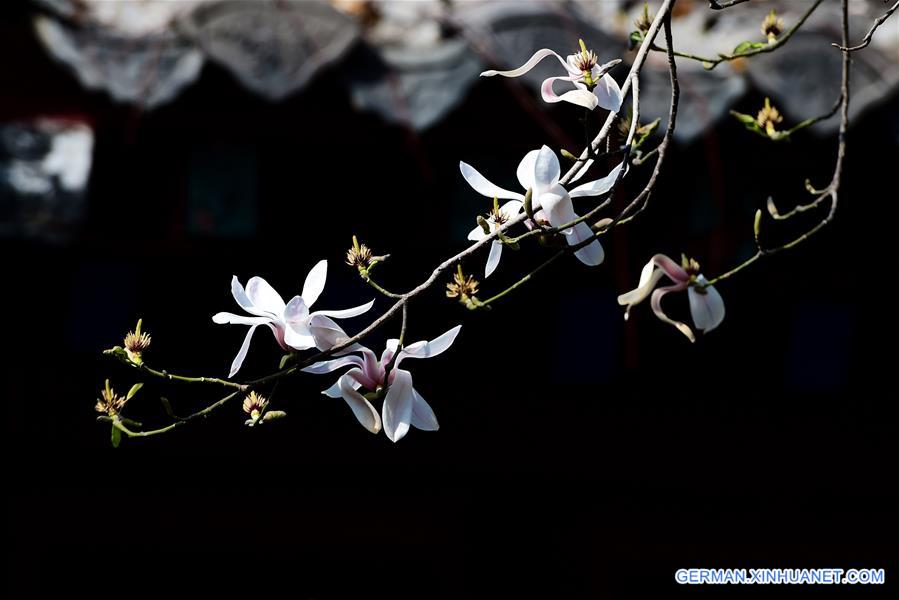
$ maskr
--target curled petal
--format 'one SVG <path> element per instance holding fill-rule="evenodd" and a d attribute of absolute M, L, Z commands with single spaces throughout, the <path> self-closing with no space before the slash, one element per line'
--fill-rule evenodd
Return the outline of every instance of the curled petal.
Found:
<path fill-rule="evenodd" d="M 460 171 L 463 177 L 470 186 L 477 192 L 489 198 L 497 198 L 523 200 L 524 198 L 522 194 L 503 189 L 488 180 L 475 169 L 471 166 L 464 162 L 460 162 Z"/>
<path fill-rule="evenodd" d="M 497 267 L 500 261 L 501 257 L 503 244 L 495 239 L 491 244 L 487 262 L 485 268 L 485 278 L 489 277 Z"/>
<path fill-rule="evenodd" d="M 417 391 L 413 387 L 412 391 L 414 398 L 411 420 L 411 425 L 421 430 L 428 431 L 437 431 L 440 427 L 433 411 L 429 404 L 425 401 Z"/>
<path fill-rule="evenodd" d="M 657 254 L 652 257 L 652 262 L 664 271 L 667 276 L 674 282 L 685 284 L 690 280 L 689 274 L 677 263 L 665 255 L 661 254 Z"/>
<path fill-rule="evenodd" d="M 384 431 L 391 441 L 396 442 L 407 434 L 411 423 L 413 407 L 415 399 L 412 384 L 411 374 L 407 371 L 397 368 L 395 377 L 384 400 L 382 410 Z"/>
<path fill-rule="evenodd" d="M 654 290 L 651 297 L 651 305 L 654 312 L 659 319 L 675 327 L 688 338 L 691 342 L 695 342 L 695 336 L 692 330 L 684 323 L 671 319 L 666 315 L 661 306 L 661 299 L 670 292 L 683 290 L 687 284 L 678 284 Z"/>
<path fill-rule="evenodd" d="M 568 71 L 573 75 L 577 73 L 559 54 L 549 49 L 540 49 L 521 67 L 511 70 L 504 71 L 490 70 L 481 73 L 481 77 L 488 77 L 498 75 L 506 77 L 518 77 L 532 70 L 540 61 L 549 56 L 555 56 L 565 68 Z"/>
<path fill-rule="evenodd" d="M 580 185 L 569 192 L 570 197 L 595 196 L 601 195 L 607 193 L 614 185 L 618 178 L 619 174 L 624 167 L 623 162 L 611 170 L 607 176 L 597 180 Z"/>
<path fill-rule="evenodd" d="M 278 315 L 282 314 L 285 308 L 285 304 L 282 298 L 267 281 L 257 276 L 250 279 L 246 287 L 246 294 L 249 299 L 257 308 L 268 312 L 274 315 Z"/>
<path fill-rule="evenodd" d="M 240 283 L 237 276 L 232 276 L 231 289 L 232 295 L 237 303 L 246 311 L 251 314 L 258 316 L 262 316 L 277 317 L 277 314 L 267 311 L 255 306 L 248 296 L 244 288 Z"/>
<path fill-rule="evenodd" d="M 562 81 L 574 83 L 581 79 L 581 75 L 551 77 L 544 80 L 541 86 L 541 95 L 544 101 L 548 103 L 567 102 L 582 106 L 591 110 L 597 106 L 597 97 L 593 94 L 585 89 L 575 89 L 564 93 L 560 96 L 556 94 L 553 87 L 556 81 Z"/>
<path fill-rule="evenodd" d="M 600 80 L 594 89 L 593 93 L 599 106 L 604 109 L 617 113 L 620 109 L 623 102 L 623 98 L 620 87 L 615 80 L 609 74 L 605 74 Z"/>
<path fill-rule="evenodd" d="M 725 314 L 723 299 L 713 286 L 707 286 L 701 292 L 694 286 L 688 287 L 688 293 L 691 316 L 696 328 L 704 333 L 708 332 L 716 328 L 723 321 Z M 701 275 L 698 280 L 704 284 L 708 282 Z"/>
<path fill-rule="evenodd" d="M 350 407 L 359 422 L 368 430 L 373 433 L 378 433 L 381 429 L 381 419 L 376 410 L 366 398 L 360 393 L 356 389 L 352 382 L 351 375 L 357 372 L 361 373 L 360 369 L 353 369 L 339 379 L 338 384 L 342 397 Z"/>
<path fill-rule="evenodd" d="M 319 297 L 325 286 L 327 274 L 327 260 L 321 260 L 312 268 L 306 277 L 301 295 L 307 307 L 311 307 Z"/>
<path fill-rule="evenodd" d="M 640 279 L 637 288 L 619 296 L 618 304 L 627 306 L 624 319 L 628 318 L 631 307 L 641 302 L 647 298 L 665 273 L 662 269 L 657 269 L 653 260 L 650 260 L 642 269 Z"/>

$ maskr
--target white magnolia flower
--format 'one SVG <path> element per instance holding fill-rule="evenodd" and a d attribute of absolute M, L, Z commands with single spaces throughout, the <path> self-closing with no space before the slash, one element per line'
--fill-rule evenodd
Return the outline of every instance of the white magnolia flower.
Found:
<path fill-rule="evenodd" d="M 223 312 L 213 315 L 213 322 L 220 324 L 237 324 L 250 326 L 243 343 L 231 366 L 229 377 L 233 377 L 239 370 L 247 354 L 252 336 L 259 325 L 268 325 L 281 348 L 288 351 L 316 348 L 323 350 L 331 347 L 347 336 L 331 318 L 350 318 L 364 313 L 372 307 L 374 300 L 358 307 L 342 310 L 309 312 L 309 308 L 317 299 L 323 290 L 327 274 L 327 260 L 322 260 L 316 264 L 306 277 L 301 295 L 295 296 L 286 304 L 280 295 L 262 277 L 252 277 L 244 288 L 235 275 L 232 279 L 231 286 L 232 295 L 239 305 L 252 317 Z"/>
<path fill-rule="evenodd" d="M 517 167 L 517 177 L 524 190 L 532 189 L 532 205 L 535 210 L 539 209 L 533 216 L 539 220 L 546 220 L 555 228 L 579 218 L 574 210 L 571 199 L 576 197 L 601 195 L 609 191 L 617 179 L 623 163 L 614 168 L 606 177 L 580 185 L 569 192 L 559 183 L 561 170 L 557 155 L 545 144 L 541 149 L 528 152 Z M 524 194 L 503 189 L 488 180 L 476 170 L 465 162 L 460 162 L 460 170 L 464 178 L 475 191 L 487 197 L 513 200 L 499 208 L 500 218 L 504 222 L 519 214 L 523 205 Z M 604 250 L 597 239 L 576 252 L 575 256 L 584 263 L 591 266 L 599 265 L 604 260 Z M 582 222 L 563 231 L 570 245 L 576 245 L 592 236 L 592 231 L 586 223 Z M 501 258 L 501 242 L 494 239 L 484 276 L 491 274 Z M 468 235 L 470 240 L 483 239 L 486 235 L 479 226 Z M 493 231 L 501 225 L 495 220 L 487 219 Z M 586 172 L 588 164 L 573 181 L 577 181 Z"/>
<path fill-rule="evenodd" d="M 695 335 L 689 326 L 684 323 L 670 319 L 661 308 L 661 299 L 670 292 L 688 290 L 690 312 L 695 328 L 703 333 L 707 333 L 717 327 L 724 320 L 725 310 L 723 300 L 717 291 L 699 271 L 699 264 L 694 260 L 684 258 L 684 266 L 679 265 L 669 257 L 657 253 L 643 268 L 637 288 L 618 297 L 619 304 L 626 306 L 625 319 L 629 316 L 630 309 L 651 294 L 651 305 L 654 312 L 659 319 L 674 326 L 692 342 L 695 342 Z M 663 276 L 667 276 L 674 284 L 654 289 Z"/>
<path fill-rule="evenodd" d="M 411 373 L 399 367 L 405 358 L 427 358 L 439 355 L 450 347 L 461 329 L 460 324 L 431 341 L 420 341 L 406 346 L 399 351 L 389 373 L 385 370 L 397 352 L 398 339 L 389 339 L 379 359 L 371 350 L 360 345 L 354 346 L 353 352 L 360 352 L 362 357 L 354 354 L 316 363 L 301 370 L 316 374 L 329 373 L 345 366 L 353 367 L 340 376 L 337 382 L 322 393 L 332 398 L 344 398 L 361 424 L 372 433 L 378 433 L 382 426 L 388 438 L 394 443 L 405 436 L 411 426 L 427 431 L 436 431 L 439 425 L 431 407 L 413 387 Z M 380 396 L 387 388 L 380 415 L 363 392 L 367 392 L 369 397 Z"/>
<path fill-rule="evenodd" d="M 511 200 L 500 206 L 495 201 L 493 209 L 485 218 L 491 233 L 496 232 L 507 222 L 520 214 L 523 206 L 523 200 Z M 491 244 L 484 276 L 489 277 L 499 264 L 501 257 L 503 245 L 498 239 L 494 239 Z M 480 241 L 489 235 L 479 224 L 468 234 L 468 241 Z"/>
<path fill-rule="evenodd" d="M 575 104 L 592 110 L 598 106 L 617 113 L 622 103 L 622 93 L 617 83 L 607 72 L 621 61 L 617 59 L 598 66 L 598 58 L 594 51 L 588 51 L 581 40 L 581 51 L 564 59 L 551 49 L 539 49 L 526 63 L 517 69 L 506 71 L 487 70 L 480 75 L 487 77 L 497 75 L 508 77 L 518 77 L 528 72 L 546 57 L 553 56 L 558 59 L 568 75 L 547 78 L 541 85 L 541 93 L 545 102 L 552 103 L 563 101 Z M 577 89 L 568 91 L 559 96 L 553 90 L 554 83 L 559 80 L 573 83 Z"/>

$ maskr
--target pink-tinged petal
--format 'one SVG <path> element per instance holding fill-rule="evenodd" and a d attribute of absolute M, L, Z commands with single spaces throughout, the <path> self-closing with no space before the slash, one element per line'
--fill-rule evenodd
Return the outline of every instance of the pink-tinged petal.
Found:
<path fill-rule="evenodd" d="M 229 378 L 234 376 L 240 369 L 247 355 L 251 341 L 256 329 L 259 325 L 255 324 L 250 327 L 240 348 L 232 363 L 229 374 Z"/>
<path fill-rule="evenodd" d="M 593 90 L 598 104 L 602 108 L 617 113 L 620 109 L 623 102 L 623 98 L 621 90 L 616 81 L 608 73 L 601 78 L 599 82 Z"/>
<path fill-rule="evenodd" d="M 485 268 L 485 278 L 489 277 L 499 264 L 501 257 L 503 244 L 495 239 L 491 244 L 487 262 Z"/>
<path fill-rule="evenodd" d="M 374 301 L 372 300 L 367 303 L 353 308 L 340 310 L 323 310 L 312 313 L 312 316 L 320 315 L 340 319 L 351 318 L 363 314 L 372 308 Z"/>
<path fill-rule="evenodd" d="M 272 332 L 278 344 L 283 350 L 288 351 L 292 349 L 286 344 L 285 338 L 287 326 L 283 323 L 275 321 L 269 321 L 267 324 Z"/>
<path fill-rule="evenodd" d="M 378 382 L 368 376 L 363 370 L 356 368 L 357 369 L 352 369 L 345 374 L 360 385 L 355 387 L 361 386 L 370 391 L 376 391 L 378 386 Z"/>
<path fill-rule="evenodd" d="M 460 162 L 460 171 L 463 177 L 466 181 L 476 192 L 489 198 L 495 198 L 523 200 L 523 195 L 518 193 L 501 188 L 488 180 L 475 169 L 471 166 L 464 162 Z"/>
<path fill-rule="evenodd" d="M 225 312 L 220 312 L 212 317 L 213 322 L 217 324 L 255 325 L 264 324 L 272 321 L 271 317 L 263 316 L 257 316 L 251 317 Z"/>
<path fill-rule="evenodd" d="M 469 233 L 467 239 L 470 241 L 480 241 L 488 235 L 484 231 L 482 227 L 478 225 Z"/>
<path fill-rule="evenodd" d="M 344 374 L 331 386 L 325 390 L 322 391 L 322 394 L 335 399 L 342 398 L 341 385 L 341 380 L 346 379 L 354 389 L 358 389 L 360 385 L 358 382 L 348 377 Z"/>
<path fill-rule="evenodd" d="M 362 368 L 363 364 L 363 359 L 357 356 L 346 356 L 340 358 L 316 362 L 300 370 L 303 372 L 314 374 L 323 374 L 332 372 L 340 368 L 351 365 Z"/>
<path fill-rule="evenodd" d="M 561 56 L 555 52 L 549 49 L 540 49 L 525 63 L 521 67 L 511 70 L 502 71 L 492 70 L 485 71 L 480 74 L 483 77 L 489 77 L 497 75 L 507 77 L 518 77 L 530 71 L 540 62 L 545 58 L 551 56 L 555 56 L 566 70 L 574 74 L 575 72 Z"/>
<path fill-rule="evenodd" d="M 560 165 L 557 156 L 548 146 L 544 145 L 540 150 L 534 163 L 534 183 L 533 196 L 539 198 L 551 188 L 556 185 L 560 176 Z"/>
<path fill-rule="evenodd" d="M 362 373 L 357 369 L 353 369 L 339 379 L 338 384 L 342 397 L 349 406 L 360 423 L 369 431 L 376 434 L 381 430 L 381 420 L 377 411 L 365 397 L 355 389 L 351 379 L 352 375 L 356 373 Z"/>
<path fill-rule="evenodd" d="M 603 248 L 598 240 L 595 240 L 575 252 L 575 256 L 583 263 L 588 266 L 596 266 L 602 263 L 604 259 L 604 252 Z M 586 223 L 582 222 L 574 226 L 570 235 L 567 236 L 568 244 L 573 246 L 586 240 L 594 235 L 591 229 Z"/>
<path fill-rule="evenodd" d="M 255 306 L 248 296 L 244 288 L 240 283 L 237 276 L 232 276 L 231 289 L 232 295 L 237 303 L 246 311 L 251 314 L 258 316 L 267 316 L 277 318 L 278 315 Z"/>
<path fill-rule="evenodd" d="M 542 209 L 541 211 L 549 222 L 554 227 L 559 227 L 564 224 L 572 221 L 578 217 L 574 211 L 572 203 L 569 195 L 561 185 L 556 184 L 540 196 L 539 198 Z"/>
<path fill-rule="evenodd" d="M 517 177 L 520 184 L 525 190 L 530 189 L 534 187 L 534 168 L 536 160 L 540 150 L 536 150 L 529 151 L 521 161 L 517 168 Z"/>
<path fill-rule="evenodd" d="M 511 200 L 500 207 L 500 213 L 505 219 L 509 220 L 519 215 L 523 207 L 523 202 L 518 200 Z"/>
<path fill-rule="evenodd" d="M 385 379 L 384 362 L 379 362 L 374 352 L 365 347 L 361 347 L 361 351 L 363 355 L 363 371 L 368 377 L 379 384 L 383 384 Z M 389 361 L 392 357 L 392 353 L 387 360 Z"/>
<path fill-rule="evenodd" d="M 611 170 L 606 177 L 580 185 L 569 192 L 571 198 L 587 196 L 596 196 L 604 194 L 611 190 L 618 178 L 619 174 L 624 167 L 623 162 Z"/>
<path fill-rule="evenodd" d="M 555 77 L 544 80 L 541 89 L 541 95 L 545 102 L 549 103 L 568 102 L 592 110 L 596 108 L 597 104 L 597 97 L 592 93 L 584 89 L 577 89 L 568 91 L 560 95 L 556 95 L 553 89 L 554 82 L 558 80 L 571 81 L 576 78 L 566 77 Z"/>
<path fill-rule="evenodd" d="M 659 319 L 675 327 L 688 338 L 691 342 L 695 342 L 695 336 L 692 330 L 684 323 L 671 319 L 667 316 L 662 308 L 661 303 L 662 298 L 670 292 L 681 291 L 686 287 L 686 284 L 677 284 L 675 285 L 659 288 L 653 291 L 651 298 L 651 306 L 654 312 Z"/>
<path fill-rule="evenodd" d="M 308 324 L 309 331 L 315 340 L 315 347 L 319 350 L 323 351 L 345 342 L 349 337 L 344 330 L 331 319 L 321 314 L 315 314 L 309 317 Z M 357 351 L 361 346 L 354 344 L 342 352 Z"/>
<path fill-rule="evenodd" d="M 713 286 L 706 287 L 701 291 L 695 286 L 688 287 L 688 293 L 691 316 L 696 328 L 704 333 L 711 331 L 721 324 L 725 316 L 725 309 L 722 297 Z M 706 279 L 701 276 L 697 279 L 702 283 L 707 283 Z"/>
<path fill-rule="evenodd" d="M 411 420 L 411 425 L 421 430 L 428 431 L 436 431 L 440 428 L 435 415 L 431 407 L 414 388 L 412 390 L 414 398 Z"/>
<path fill-rule="evenodd" d="M 246 287 L 246 295 L 256 308 L 266 311 L 276 316 L 282 314 L 285 308 L 285 303 L 279 294 L 275 291 L 273 287 L 260 277 L 257 276 L 250 279 Z"/>
<path fill-rule="evenodd" d="M 396 442 L 407 434 L 411 422 L 413 407 L 415 399 L 413 391 L 411 374 L 406 370 L 397 369 L 395 377 L 384 400 L 382 411 L 384 432 L 391 441 Z"/>
<path fill-rule="evenodd" d="M 299 296 L 294 296 L 287 304 L 284 310 L 284 320 L 288 323 L 298 323 L 305 322 L 309 316 L 309 309 L 303 297 Z"/>
<path fill-rule="evenodd" d="M 690 280 L 689 274 L 677 263 L 665 255 L 661 254 L 657 254 L 652 257 L 652 261 L 660 268 L 661 268 L 670 279 L 675 282 L 685 284 Z"/>
<path fill-rule="evenodd" d="M 326 282 L 327 274 L 327 260 L 320 260 L 309 272 L 306 277 L 301 295 L 307 306 L 311 307 L 319 297 L 323 290 Z"/>

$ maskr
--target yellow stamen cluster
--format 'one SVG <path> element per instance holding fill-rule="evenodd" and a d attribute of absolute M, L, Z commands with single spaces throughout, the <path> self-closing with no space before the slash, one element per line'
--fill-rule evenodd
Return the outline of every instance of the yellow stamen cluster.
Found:
<path fill-rule="evenodd" d="M 765 98 L 765 105 L 758 113 L 756 121 L 759 127 L 765 130 L 768 135 L 772 136 L 778 132 L 776 126 L 783 121 L 783 117 L 776 108 L 771 105 L 769 98 Z"/>
<path fill-rule="evenodd" d="M 592 89 L 596 84 L 592 77 L 592 69 L 598 64 L 598 55 L 592 50 L 588 51 L 583 40 L 579 38 L 580 52 L 575 55 L 574 63 L 576 68 L 583 72 L 584 83 L 587 87 Z"/>
<path fill-rule="evenodd" d="M 778 36 L 783 32 L 784 26 L 784 20 L 778 17 L 775 10 L 771 10 L 762 22 L 761 31 L 767 38 L 769 43 L 775 42 Z"/>
<path fill-rule="evenodd" d="M 648 3 L 644 3 L 643 10 L 638 18 L 634 21 L 634 25 L 638 31 L 645 35 L 649 30 L 651 28 L 652 20 L 649 14 L 649 8 Z"/>
<path fill-rule="evenodd" d="M 139 365 L 142 361 L 142 353 L 146 351 L 150 346 L 151 342 L 151 335 L 141 331 L 142 320 L 139 319 L 134 330 L 129 332 L 125 337 L 123 343 L 129 359 Z"/>
<path fill-rule="evenodd" d="M 347 251 L 346 262 L 349 266 L 355 267 L 360 270 L 366 270 L 370 267 L 374 257 L 371 249 L 364 244 L 360 244 L 355 236 L 353 236 L 353 246 Z"/>
<path fill-rule="evenodd" d="M 258 420 L 268 401 L 262 396 L 253 391 L 252 391 L 246 396 L 242 407 L 245 412 L 250 415 L 252 420 Z"/>
<path fill-rule="evenodd" d="M 466 277 L 462 271 L 461 265 L 459 265 L 457 271 L 454 275 L 453 282 L 447 284 L 446 296 L 449 298 L 459 298 L 461 302 L 466 302 L 477 293 L 478 289 L 479 283 L 474 277 L 470 275 Z"/>
<path fill-rule="evenodd" d="M 120 412 L 126 403 L 126 399 L 116 394 L 110 385 L 109 380 L 106 380 L 105 388 L 101 392 L 101 398 L 97 400 L 97 404 L 95 406 L 95 410 L 100 413 L 104 413 L 111 417 Z"/>
<path fill-rule="evenodd" d="M 700 273 L 700 264 L 696 260 L 692 258 L 688 258 L 686 255 L 682 254 L 681 259 L 681 265 L 684 270 L 692 277 L 694 277 Z"/>

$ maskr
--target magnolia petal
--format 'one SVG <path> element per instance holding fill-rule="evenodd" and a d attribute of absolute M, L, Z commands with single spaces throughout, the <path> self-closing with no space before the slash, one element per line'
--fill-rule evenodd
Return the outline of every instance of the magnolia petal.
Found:
<path fill-rule="evenodd" d="M 621 89 L 616 81 L 607 72 L 592 91 L 596 96 L 596 102 L 602 108 L 616 113 L 621 109 L 621 105 L 624 101 L 624 97 L 621 94 Z"/>
<path fill-rule="evenodd" d="M 350 318 L 363 314 L 372 308 L 374 301 L 374 299 L 367 303 L 353 308 L 340 310 L 323 310 L 312 313 L 312 317 L 319 316 L 319 315 L 324 316 L 341 319 Z"/>
<path fill-rule="evenodd" d="M 213 322 L 220 324 L 254 325 L 265 324 L 273 320 L 269 317 L 259 316 L 250 317 L 226 312 L 221 312 L 216 314 L 212 318 Z"/>
<path fill-rule="evenodd" d="M 374 352 L 364 346 L 360 346 L 360 350 L 363 355 L 363 371 L 372 381 L 381 382 L 385 379 L 385 374 L 383 364 L 385 364 L 383 360 L 379 363 L 378 359 Z M 387 360 L 389 363 L 389 358 Z"/>
<path fill-rule="evenodd" d="M 311 349 L 316 347 L 316 340 L 308 328 L 304 327 L 297 327 L 294 325 L 288 325 L 284 331 L 284 343 L 293 350 L 300 351 Z"/>
<path fill-rule="evenodd" d="M 670 292 L 683 290 L 687 284 L 677 284 L 654 290 L 651 297 L 651 306 L 654 312 L 659 319 L 675 327 L 688 338 L 691 342 L 695 342 L 695 336 L 692 330 L 684 323 L 671 319 L 667 316 L 662 308 L 661 303 L 662 298 Z"/>
<path fill-rule="evenodd" d="M 428 358 L 436 356 L 447 350 L 454 342 L 462 326 L 458 325 L 430 341 L 421 341 L 405 346 L 401 352 L 402 356 L 399 358 Z"/>
<path fill-rule="evenodd" d="M 499 264 L 501 257 L 503 244 L 495 239 L 491 244 L 487 262 L 485 268 L 485 278 L 489 277 Z"/>
<path fill-rule="evenodd" d="M 533 194 L 539 198 L 551 188 L 556 185 L 560 176 L 560 166 L 559 161 L 556 155 L 548 146 L 544 145 L 540 150 L 534 162 L 534 187 Z"/>
<path fill-rule="evenodd" d="M 692 320 L 696 328 L 704 333 L 708 332 L 716 328 L 723 321 L 725 314 L 723 299 L 713 286 L 707 286 L 701 293 L 694 285 L 687 289 Z M 708 283 L 701 275 L 699 279 L 701 283 Z"/>
<path fill-rule="evenodd" d="M 690 275 L 677 263 L 667 256 L 662 254 L 655 254 L 652 259 L 657 266 L 665 271 L 666 275 L 674 282 L 685 284 L 690 281 Z"/>
<path fill-rule="evenodd" d="M 231 288 L 232 295 L 239 306 L 249 313 L 258 316 L 266 316 L 276 318 L 278 315 L 255 306 L 248 296 L 244 288 L 236 276 L 232 276 Z"/>
<path fill-rule="evenodd" d="M 556 184 L 540 196 L 540 201 L 544 215 L 549 222 L 554 227 L 559 227 L 578 218 L 575 212 L 569 195 L 561 185 Z"/>
<path fill-rule="evenodd" d="M 395 377 L 384 400 L 382 410 L 384 431 L 391 441 L 396 442 L 407 434 L 411 422 L 413 407 L 415 399 L 412 384 L 411 373 L 397 368 Z"/>
<path fill-rule="evenodd" d="M 360 357 L 351 355 L 335 359 L 320 361 L 301 369 L 302 372 L 314 374 L 323 374 L 332 372 L 345 366 L 351 365 L 362 368 L 364 362 Z"/>
<path fill-rule="evenodd" d="M 555 56 L 565 68 L 568 71 L 573 75 L 578 72 L 572 70 L 572 67 L 557 53 L 549 49 L 540 49 L 532 55 L 530 59 L 520 67 L 512 70 L 503 71 L 491 70 L 485 71 L 480 74 L 483 77 L 489 77 L 498 75 L 506 77 L 518 77 L 530 71 L 540 62 L 545 58 L 549 56 Z"/>
<path fill-rule="evenodd" d="M 266 311 L 274 315 L 278 315 L 282 314 L 285 308 L 285 304 L 282 298 L 267 281 L 260 277 L 254 276 L 248 282 L 246 288 L 246 295 L 256 308 Z"/>
<path fill-rule="evenodd" d="M 301 295 L 307 306 L 311 307 L 319 297 L 325 286 L 327 275 L 327 260 L 320 260 L 309 272 L 306 277 Z"/>
<path fill-rule="evenodd" d="M 552 81 L 546 79 L 544 86 L 549 82 L 549 87 L 548 91 L 553 94 L 551 96 L 544 92 L 543 99 L 547 102 L 551 103 L 560 102 L 568 102 L 591 110 L 595 109 L 598 104 L 596 96 L 588 90 L 580 89 L 570 90 L 557 97 L 551 90 Z"/>
<path fill-rule="evenodd" d="M 624 167 L 623 162 L 609 172 L 607 176 L 597 180 L 580 185 L 569 192 L 571 198 L 587 196 L 596 196 L 604 194 L 611 190 L 618 178 L 619 174 Z"/>
<path fill-rule="evenodd" d="M 357 369 L 353 369 L 339 379 L 338 384 L 342 396 L 353 412 L 359 422 L 369 431 L 376 434 L 381 430 L 381 420 L 376 409 L 371 404 L 363 395 L 356 390 L 350 378 L 353 372 L 362 372 Z"/>
<path fill-rule="evenodd" d="M 470 241 L 479 241 L 485 238 L 488 234 L 485 233 L 482 227 L 478 225 L 469 233 L 467 239 Z"/>
<path fill-rule="evenodd" d="M 478 193 L 489 198 L 497 198 L 523 200 L 523 195 L 518 193 L 501 188 L 488 180 L 475 169 L 466 163 L 460 161 L 460 171 L 463 177 L 470 186 Z"/>
<path fill-rule="evenodd" d="M 523 207 L 523 202 L 519 200 L 510 200 L 500 207 L 500 213 L 505 219 L 509 220 L 519 215 Z"/>
<path fill-rule="evenodd" d="M 640 279 L 637 288 L 619 296 L 618 304 L 628 306 L 624 318 L 628 319 L 630 308 L 646 299 L 650 294 L 664 274 L 663 270 L 657 268 L 654 262 L 651 259 L 642 269 Z"/>
<path fill-rule="evenodd" d="M 230 367 L 229 378 L 234 376 L 240 369 L 247 355 L 251 340 L 255 331 L 259 324 L 254 324 L 249 329 L 241 346 Z"/>
<path fill-rule="evenodd" d="M 287 304 L 283 312 L 284 320 L 288 323 L 294 323 L 305 322 L 309 316 L 309 311 L 308 306 L 303 297 L 298 295 L 293 297 Z"/>
<path fill-rule="evenodd" d="M 602 263 L 604 259 L 604 250 L 599 241 L 595 240 L 575 252 L 575 256 L 584 264 L 590 266 L 596 266 Z M 581 222 L 574 226 L 570 235 L 567 236 L 568 244 L 575 245 L 584 241 L 593 236 L 591 228 L 585 223 Z"/>
<path fill-rule="evenodd" d="M 534 168 L 536 160 L 540 150 L 536 150 L 529 151 L 521 161 L 517 168 L 517 178 L 522 187 L 526 190 L 534 187 Z"/>
<path fill-rule="evenodd" d="M 414 398 L 411 419 L 411 425 L 421 430 L 428 431 L 436 431 L 440 428 L 435 415 L 431 407 L 413 387 L 412 391 Z"/>
<path fill-rule="evenodd" d="M 314 346 L 319 350 L 323 351 L 345 342 L 349 337 L 343 329 L 330 318 L 319 313 L 311 315 L 308 321 L 308 327 L 311 334 L 315 340 Z M 356 351 L 362 347 L 358 344 L 354 344 L 342 352 Z"/>

